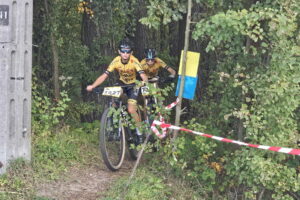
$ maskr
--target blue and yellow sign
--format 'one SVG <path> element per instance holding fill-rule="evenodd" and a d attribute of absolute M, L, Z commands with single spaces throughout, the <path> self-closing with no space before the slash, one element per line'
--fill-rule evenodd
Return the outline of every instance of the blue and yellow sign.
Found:
<path fill-rule="evenodd" d="M 197 78 L 198 67 L 200 59 L 200 53 L 196 52 L 187 51 L 186 69 L 185 76 L 185 81 L 184 85 L 183 98 L 189 99 L 191 100 L 194 98 L 198 77 Z M 183 56 L 183 52 L 182 50 L 181 55 L 180 64 L 178 73 L 179 75 L 176 91 L 176 96 L 178 96 L 181 81 L 182 71 Z"/>

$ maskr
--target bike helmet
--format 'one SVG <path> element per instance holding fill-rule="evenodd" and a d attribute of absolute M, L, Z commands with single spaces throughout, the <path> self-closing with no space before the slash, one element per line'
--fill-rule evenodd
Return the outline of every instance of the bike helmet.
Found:
<path fill-rule="evenodd" d="M 132 50 L 132 45 L 129 39 L 122 39 L 124 40 L 120 41 L 118 49 L 123 53 L 126 52 L 126 53 L 130 53 Z"/>
<path fill-rule="evenodd" d="M 145 50 L 145 57 L 147 60 L 151 60 L 155 58 L 156 57 L 156 53 L 155 49 L 151 48 L 149 48 Z"/>

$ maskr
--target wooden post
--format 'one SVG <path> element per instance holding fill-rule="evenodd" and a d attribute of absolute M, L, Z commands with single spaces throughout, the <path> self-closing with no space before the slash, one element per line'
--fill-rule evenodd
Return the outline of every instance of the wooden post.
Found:
<path fill-rule="evenodd" d="M 188 0 L 188 8 L 186 24 L 185 37 L 184 49 L 183 54 L 183 59 L 181 75 L 181 79 L 178 97 L 180 101 L 179 102 L 176 107 L 176 112 L 175 125 L 178 126 L 179 126 L 180 122 L 181 111 L 182 103 L 182 97 L 184 88 L 186 69 L 187 53 L 189 45 L 190 26 L 191 20 L 191 16 L 192 0 Z M 173 137 L 173 141 L 175 140 L 178 134 L 178 131 L 176 130 L 175 129 Z"/>

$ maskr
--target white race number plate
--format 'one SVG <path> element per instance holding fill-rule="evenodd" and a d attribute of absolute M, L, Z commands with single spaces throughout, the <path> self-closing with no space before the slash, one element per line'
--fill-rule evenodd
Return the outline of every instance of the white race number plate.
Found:
<path fill-rule="evenodd" d="M 149 95 L 149 87 L 148 86 L 145 86 L 141 87 L 141 92 L 143 96 L 145 96 Z"/>
<path fill-rule="evenodd" d="M 120 87 L 105 87 L 103 93 L 101 94 L 105 96 L 120 97 L 122 93 L 122 88 Z"/>

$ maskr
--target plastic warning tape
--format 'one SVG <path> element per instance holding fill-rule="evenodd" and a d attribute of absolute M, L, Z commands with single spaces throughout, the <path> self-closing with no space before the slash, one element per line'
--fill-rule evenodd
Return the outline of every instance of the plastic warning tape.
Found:
<path fill-rule="evenodd" d="M 206 137 L 223 142 L 238 144 L 238 145 L 251 147 L 261 149 L 267 150 L 284 153 L 294 155 L 300 155 L 300 149 L 287 148 L 283 147 L 268 146 L 264 145 L 259 145 L 251 144 L 243 142 L 230 139 L 224 138 L 203 133 L 194 131 L 169 124 L 156 120 L 152 122 L 151 129 L 156 135 L 161 135 L 156 127 L 157 125 L 161 127 L 163 129 L 165 128 L 170 129 L 183 131 Z"/>
<path fill-rule="evenodd" d="M 167 132 L 167 128 L 162 128 L 162 133 L 161 133 L 156 129 L 157 131 L 154 130 L 154 132 L 158 138 L 159 137 L 161 139 L 165 137 L 166 137 Z M 180 100 L 179 99 L 178 97 L 176 100 L 176 101 L 164 107 L 168 110 L 171 109 L 177 105 Z M 165 123 L 164 118 L 161 114 L 160 112 L 159 114 L 159 118 L 160 122 Z"/>
<path fill-rule="evenodd" d="M 170 109 L 177 105 L 179 102 L 180 101 L 178 97 L 175 102 L 172 103 L 165 107 L 165 109 Z"/>

